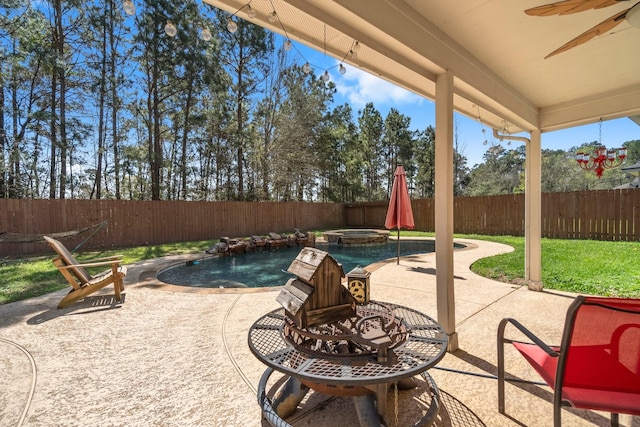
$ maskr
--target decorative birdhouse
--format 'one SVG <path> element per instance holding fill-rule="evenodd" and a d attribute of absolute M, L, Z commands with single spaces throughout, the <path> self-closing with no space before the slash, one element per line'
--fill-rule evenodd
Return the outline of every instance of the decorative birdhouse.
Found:
<path fill-rule="evenodd" d="M 285 309 L 287 313 L 296 323 L 300 327 L 305 328 L 310 326 L 342 320 L 355 315 L 355 301 L 347 289 L 342 284 L 342 279 L 345 275 L 342 266 L 326 252 L 315 248 L 305 247 L 300 252 L 287 271 L 296 275 L 296 279 L 290 279 L 276 299 Z"/>
<path fill-rule="evenodd" d="M 360 266 L 359 265 L 347 274 L 348 289 L 352 296 L 353 296 L 357 303 L 362 304 L 367 304 L 370 299 L 370 275 L 372 274 Z"/>

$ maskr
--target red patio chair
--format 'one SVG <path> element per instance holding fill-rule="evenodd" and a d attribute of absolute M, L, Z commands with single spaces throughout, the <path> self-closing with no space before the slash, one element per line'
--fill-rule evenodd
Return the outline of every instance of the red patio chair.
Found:
<path fill-rule="evenodd" d="M 544 380 L 554 390 L 554 426 L 561 426 L 561 406 L 565 406 L 611 412 L 611 425 L 617 426 L 619 413 L 640 415 L 640 299 L 628 299 L 578 296 L 568 309 L 560 346 L 548 346 L 514 319 L 506 318 L 500 322 L 498 330 L 498 401 L 499 413 L 505 414 L 504 383 L 504 343 L 512 343 Z M 505 326 L 510 323 L 522 332 L 532 343 L 517 341 L 504 338 Z"/>

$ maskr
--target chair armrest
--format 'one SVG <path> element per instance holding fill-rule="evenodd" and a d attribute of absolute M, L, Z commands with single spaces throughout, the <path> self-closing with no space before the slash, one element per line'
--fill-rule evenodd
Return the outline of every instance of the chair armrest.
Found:
<path fill-rule="evenodd" d="M 554 350 L 516 320 L 511 318 L 505 318 L 500 321 L 497 336 L 497 361 L 498 397 L 498 412 L 501 414 L 505 414 L 505 369 L 504 346 L 505 343 L 521 342 L 510 339 L 505 339 L 504 336 L 505 329 L 508 324 L 512 324 L 515 327 L 541 349 L 547 353 L 550 357 L 559 357 L 559 353 Z"/>
<path fill-rule="evenodd" d="M 500 322 L 498 330 L 498 338 L 500 342 L 514 342 L 514 340 L 504 338 L 504 332 L 506 325 L 510 323 L 515 327 L 535 344 L 538 346 L 548 354 L 553 357 L 558 357 L 559 353 L 553 349 L 516 320 L 511 318 L 505 318 Z"/>
<path fill-rule="evenodd" d="M 118 261 L 122 261 L 123 259 L 123 255 L 119 254 L 118 255 L 106 256 L 108 257 L 91 258 L 90 260 L 86 260 L 92 262 L 111 261 L 115 260 Z"/>
<path fill-rule="evenodd" d="M 121 262 L 120 258 L 119 260 L 103 261 L 95 262 L 81 263 L 62 266 L 58 266 L 59 269 L 67 269 L 81 267 L 85 267 L 108 266 L 114 266 L 112 265 L 118 266 Z"/>

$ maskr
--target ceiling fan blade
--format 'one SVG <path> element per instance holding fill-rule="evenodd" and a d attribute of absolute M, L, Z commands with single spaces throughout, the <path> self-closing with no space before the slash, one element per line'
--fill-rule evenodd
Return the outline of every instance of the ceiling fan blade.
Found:
<path fill-rule="evenodd" d="M 544 58 L 546 59 L 557 54 L 564 52 L 572 48 L 580 45 L 600 35 L 609 31 L 624 21 L 627 13 L 631 8 L 629 8 L 612 16 L 593 27 L 567 43 L 549 54 Z"/>
<path fill-rule="evenodd" d="M 571 14 L 593 9 L 599 9 L 611 6 L 627 0 L 565 0 L 559 2 L 543 5 L 525 10 L 525 13 L 532 16 L 547 16 Z"/>

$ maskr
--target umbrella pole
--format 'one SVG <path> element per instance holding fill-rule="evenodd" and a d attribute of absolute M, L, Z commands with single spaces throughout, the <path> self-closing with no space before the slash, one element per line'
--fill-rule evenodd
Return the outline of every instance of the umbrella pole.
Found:
<path fill-rule="evenodd" d="M 399 265 L 400 249 L 400 241 L 399 239 L 400 229 L 398 226 L 397 233 L 397 265 Z"/>
<path fill-rule="evenodd" d="M 400 249 L 400 242 L 399 237 L 400 239 L 401 217 L 401 197 L 397 197 L 397 265 L 399 265 Z"/>

